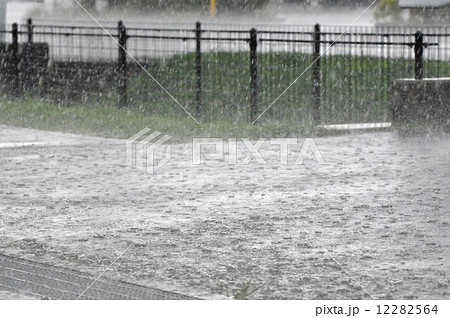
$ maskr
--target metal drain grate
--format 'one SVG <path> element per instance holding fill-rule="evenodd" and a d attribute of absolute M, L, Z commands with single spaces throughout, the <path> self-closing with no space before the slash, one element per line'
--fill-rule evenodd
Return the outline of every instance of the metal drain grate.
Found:
<path fill-rule="evenodd" d="M 13 292 L 41 298 L 71 300 L 76 299 L 95 278 L 88 274 L 71 270 L 3 255 L 0 255 L 0 289 Z M 80 299 L 101 300 L 171 300 L 196 299 L 196 298 L 175 293 L 105 278 L 101 278 L 88 290 L 85 293 Z"/>

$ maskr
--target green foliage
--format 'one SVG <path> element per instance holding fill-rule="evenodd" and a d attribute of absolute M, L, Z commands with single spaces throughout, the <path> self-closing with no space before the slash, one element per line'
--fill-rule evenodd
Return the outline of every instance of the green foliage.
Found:
<path fill-rule="evenodd" d="M 323 123 L 373 122 L 381 122 L 389 120 L 389 86 L 395 78 L 406 78 L 414 76 L 414 61 L 405 59 L 354 55 L 332 55 L 322 59 L 321 65 L 322 115 Z M 207 120 L 215 118 L 226 118 L 239 122 L 248 122 L 250 103 L 249 78 L 249 61 L 248 52 L 202 53 L 202 117 Z M 272 52 L 258 55 L 258 103 L 260 112 L 267 108 L 312 62 L 312 55 L 296 52 Z M 155 61 L 147 67 L 148 71 L 191 112 L 195 113 L 195 55 L 191 53 L 172 57 L 163 61 Z M 260 121 L 285 120 L 295 121 L 301 125 L 310 125 L 313 116 L 312 99 L 312 73 L 307 71 L 264 115 Z M 129 88 L 130 104 L 134 107 L 155 114 L 167 114 L 177 110 L 173 101 L 146 73 L 142 72 L 129 77 Z M 450 62 L 426 61 L 426 77 L 445 76 L 450 70 Z"/>
<path fill-rule="evenodd" d="M 239 123 L 229 119 L 200 120 L 201 125 L 197 124 L 190 118 L 174 103 L 164 105 L 168 110 L 173 109 L 167 115 L 155 114 L 135 109 L 123 109 L 104 102 L 100 103 L 79 104 L 68 107 L 53 103 L 40 101 L 30 98 L 10 100 L 0 96 L 0 124 L 54 131 L 60 131 L 79 134 L 127 139 L 145 126 L 172 136 L 171 142 L 189 142 L 191 137 L 215 137 L 220 136 L 224 138 L 230 137 L 243 136 L 250 138 L 257 138 L 271 136 L 298 136 L 324 134 L 323 130 L 312 127 L 301 126 L 296 121 L 280 121 L 274 120 L 256 125 L 246 122 Z"/>
<path fill-rule="evenodd" d="M 252 287 L 251 284 L 251 280 L 250 280 L 235 294 L 234 299 L 239 300 L 247 300 L 249 296 L 258 290 L 260 288 Z"/>
<path fill-rule="evenodd" d="M 57 104 L 21 98 L 11 101 L 0 98 L 0 124 L 12 125 L 113 137 L 127 138 L 144 127 L 148 127 L 182 139 L 191 136 L 216 136 L 231 137 L 235 136 L 262 137 L 269 135 L 276 136 L 295 136 L 320 132 L 314 128 L 312 119 L 312 83 L 311 72 L 306 73 L 282 96 L 268 110 L 255 125 L 249 124 L 249 52 L 202 53 L 202 109 L 200 117 L 195 114 L 196 81 L 194 68 L 195 54 L 176 55 L 164 60 L 154 60 L 147 63 L 148 72 L 179 101 L 202 125 L 197 125 L 166 92 L 143 71 L 130 73 L 128 84 L 128 109 L 117 108 L 118 99 L 114 89 L 108 94 L 85 95 L 84 101 L 72 107 L 62 107 Z M 390 85 L 394 79 L 412 77 L 414 73 L 414 60 L 360 55 L 328 55 L 321 60 L 321 88 L 322 92 L 321 109 L 322 123 L 380 122 L 389 120 Z M 258 113 L 264 111 L 312 62 L 312 55 L 296 52 L 273 52 L 258 55 Z M 440 61 L 428 60 L 425 65 L 425 77 L 444 77 L 450 75 L 450 61 Z M 239 295 L 244 296 L 251 290 L 243 288 Z"/>
<path fill-rule="evenodd" d="M 399 0 L 379 0 L 375 14 L 376 18 L 397 18 L 399 17 L 401 12 L 401 8 L 399 6 Z"/>
<path fill-rule="evenodd" d="M 156 0 L 109 0 L 109 6 L 112 7 L 116 6 L 127 7 L 132 7 L 142 9 L 180 9 L 184 10 L 200 8 L 209 8 L 209 0 L 186 0 L 182 1 L 176 0 L 162 0 L 164 1 Z M 219 10 L 221 9 L 244 10 L 250 10 L 264 7 L 270 0 L 221 0 L 216 3 Z M 83 0 L 86 1 L 93 1 L 91 0 Z"/>
<path fill-rule="evenodd" d="M 80 0 L 79 2 L 82 6 L 86 8 L 91 9 L 95 7 L 95 0 Z"/>
<path fill-rule="evenodd" d="M 239 0 L 220 0 L 218 1 L 218 5 L 219 11 L 221 7 L 224 8 L 239 10 L 242 9 L 247 10 L 251 10 L 261 8 L 268 4 L 269 0 L 243 0 L 245 1 Z"/>

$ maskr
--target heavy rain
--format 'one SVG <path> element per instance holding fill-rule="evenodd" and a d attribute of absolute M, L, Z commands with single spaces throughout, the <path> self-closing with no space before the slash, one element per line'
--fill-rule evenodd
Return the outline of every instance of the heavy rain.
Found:
<path fill-rule="evenodd" d="M 0 299 L 116 299 L 399 300 L 450 299 L 450 136 L 450 1 L 366 0 L 329 1 L 325 0 L 220 0 L 160 1 L 120 0 L 0 1 L 0 89 Z"/>

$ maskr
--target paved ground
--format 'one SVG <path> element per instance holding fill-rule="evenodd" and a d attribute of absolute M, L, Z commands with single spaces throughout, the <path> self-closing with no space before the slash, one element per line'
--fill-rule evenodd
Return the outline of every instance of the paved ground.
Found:
<path fill-rule="evenodd" d="M 315 139 L 326 163 L 322 166 L 309 159 L 302 165 L 279 165 L 279 147 L 265 145 L 261 151 L 269 162 L 262 166 L 252 160 L 248 164 L 229 165 L 222 159 L 209 159 L 202 165 L 194 166 L 190 157 L 192 146 L 188 144 L 172 145 L 172 161 L 152 176 L 125 165 L 125 141 L 85 137 L 0 126 L 0 253 L 54 266 L 69 268 L 96 276 L 117 260 L 105 274 L 106 279 L 121 280 L 201 298 L 231 298 L 248 283 L 258 290 L 250 297 L 258 299 L 356 299 L 364 298 L 394 299 L 450 299 L 450 181 L 450 139 L 448 135 L 431 137 L 401 138 L 391 131 Z M 247 154 L 240 148 L 238 154 L 239 164 Z"/>
<path fill-rule="evenodd" d="M 70 300 L 77 299 L 94 280 L 96 278 L 84 273 L 48 265 L 0 255 L 0 289 L 8 291 L 0 293 L 0 299 L 32 299 L 31 297 L 42 299 L 59 299 Z M 102 278 L 101 278 L 78 299 L 99 300 L 160 300 L 191 299 L 191 297 L 118 281 Z"/>
<path fill-rule="evenodd" d="M 36 298 L 31 297 L 20 294 L 8 292 L 9 291 L 0 291 L 0 300 L 35 300 Z"/>

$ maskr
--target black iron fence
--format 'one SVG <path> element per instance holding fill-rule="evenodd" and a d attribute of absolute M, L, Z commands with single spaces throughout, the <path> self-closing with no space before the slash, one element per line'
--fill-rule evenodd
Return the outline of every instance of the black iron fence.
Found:
<path fill-rule="evenodd" d="M 116 103 L 123 107 L 137 107 L 153 112 L 167 113 L 180 111 L 174 99 L 194 115 L 206 117 L 230 117 L 239 120 L 293 120 L 300 123 L 313 121 L 327 123 L 382 121 L 389 120 L 388 102 L 391 82 L 396 78 L 444 77 L 450 75 L 450 30 L 447 26 L 422 28 L 420 33 L 417 28 L 395 27 L 354 27 L 350 28 L 331 26 L 257 26 L 201 24 L 191 25 L 157 25 L 146 27 L 127 27 L 121 22 L 114 26 L 110 23 L 102 23 L 103 27 L 84 25 L 73 26 L 32 24 L 31 19 L 24 24 L 4 31 L 10 38 L 8 67 L 3 72 L 11 72 L 17 90 L 27 91 L 26 81 L 19 77 L 26 75 L 30 63 L 22 63 L 20 56 L 26 46 L 47 45 L 49 66 L 47 70 L 35 73 L 45 79 L 34 81 L 43 87 L 37 90 L 41 96 L 52 96 L 61 101 L 83 100 L 90 102 Z"/>

